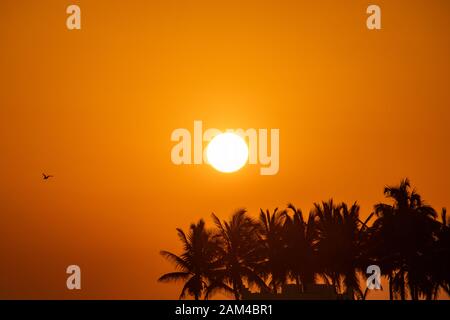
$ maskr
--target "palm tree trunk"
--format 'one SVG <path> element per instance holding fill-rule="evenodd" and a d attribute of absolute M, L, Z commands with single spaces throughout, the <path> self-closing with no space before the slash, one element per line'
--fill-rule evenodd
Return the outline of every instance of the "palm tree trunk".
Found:
<path fill-rule="evenodd" d="M 389 299 L 392 300 L 393 300 L 393 295 L 392 280 L 392 275 L 393 274 L 389 275 Z"/>
<path fill-rule="evenodd" d="M 362 300 L 366 300 L 367 294 L 369 289 L 367 286 L 363 294 L 362 299 Z"/>
<path fill-rule="evenodd" d="M 296 284 L 298 288 L 299 292 L 300 292 L 302 291 L 301 286 L 300 276 L 298 274 L 295 278 L 296 280 Z"/>
<path fill-rule="evenodd" d="M 240 300 L 240 295 L 239 288 L 236 282 L 237 281 L 233 281 L 233 291 L 235 298 L 235 300 Z"/>
<path fill-rule="evenodd" d="M 405 282 L 404 273 L 405 272 L 401 271 L 401 281 L 400 292 L 400 296 L 402 301 L 406 300 L 406 293 Z"/>

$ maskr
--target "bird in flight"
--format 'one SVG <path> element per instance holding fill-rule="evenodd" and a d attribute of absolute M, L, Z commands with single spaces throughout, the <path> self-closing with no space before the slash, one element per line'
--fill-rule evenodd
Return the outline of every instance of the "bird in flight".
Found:
<path fill-rule="evenodd" d="M 54 176 L 50 175 L 46 175 L 44 172 L 43 174 L 43 178 L 44 180 L 48 180 L 50 178 Z"/>

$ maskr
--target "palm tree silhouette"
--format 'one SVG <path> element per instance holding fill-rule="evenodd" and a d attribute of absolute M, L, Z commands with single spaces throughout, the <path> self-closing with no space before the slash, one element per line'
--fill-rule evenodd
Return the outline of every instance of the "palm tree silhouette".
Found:
<path fill-rule="evenodd" d="M 261 208 L 259 219 L 259 228 L 258 232 L 261 249 L 260 253 L 262 257 L 257 269 L 266 279 L 270 275 L 270 281 L 269 285 L 274 293 L 277 293 L 279 288 L 286 282 L 288 271 L 288 267 L 287 263 L 288 255 L 283 221 L 285 217 L 285 212 L 278 211 L 277 207 L 272 214 L 268 209 L 265 213 Z"/>
<path fill-rule="evenodd" d="M 220 270 L 216 270 L 208 290 L 208 296 L 218 289 L 233 294 L 236 300 L 242 299 L 242 295 L 245 290 L 245 284 L 251 285 L 255 285 L 264 291 L 267 287 L 263 279 L 259 276 L 255 270 L 260 262 L 257 232 L 258 226 L 255 221 L 246 214 L 246 210 L 241 209 L 235 212 L 229 221 L 222 221 L 214 214 L 211 215 L 217 228 L 215 239 L 218 244 L 218 259 L 222 267 Z"/>
<path fill-rule="evenodd" d="M 177 229 L 178 236 L 183 245 L 183 253 L 179 256 L 167 251 L 161 251 L 160 254 L 168 260 L 175 264 L 176 268 L 180 271 L 165 274 L 159 278 L 159 282 L 180 281 L 185 281 L 179 298 L 182 299 L 188 294 L 194 296 L 195 300 L 198 300 L 206 290 L 208 284 L 208 280 L 217 265 L 216 253 L 217 249 L 212 239 L 212 234 L 210 230 L 205 229 L 205 224 L 202 219 L 196 224 L 191 224 L 189 232 L 187 236 L 182 229 Z"/>
<path fill-rule="evenodd" d="M 437 299 L 440 291 L 450 294 L 450 227 L 444 207 L 439 221 L 435 210 L 424 202 L 419 194 L 411 189 L 409 180 L 405 179 L 397 186 L 389 186 L 384 189 L 384 194 L 392 203 L 378 203 L 365 221 L 360 220 L 360 207 L 355 203 L 350 206 L 344 203 L 335 203 L 331 200 L 315 205 L 305 220 L 301 210 L 289 203 L 286 210 L 261 210 L 257 221 L 253 220 L 244 209 L 236 211 L 228 221 L 222 221 L 212 213 L 215 229 L 206 229 L 203 220 L 191 225 L 188 234 L 177 228 L 177 233 L 183 245 L 183 252 L 180 256 L 161 250 L 161 255 L 173 263 L 178 270 L 161 276 L 159 282 L 185 281 L 179 299 L 191 294 L 195 299 L 208 298 L 219 291 L 233 295 L 236 300 L 249 296 L 249 288 L 255 287 L 266 297 L 283 295 L 284 285 L 295 282 L 299 294 L 308 293 L 320 279 L 334 289 L 336 297 L 347 297 L 353 299 L 366 299 L 368 288 L 363 293 L 359 282 L 368 266 L 374 264 L 380 267 L 383 275 L 389 279 L 389 299 Z M 372 216 L 377 219 L 369 226 Z"/>
<path fill-rule="evenodd" d="M 429 294 L 431 283 L 425 283 L 426 258 L 424 254 L 433 242 L 437 229 L 437 225 L 435 219 L 437 215 L 433 208 L 423 203 L 420 195 L 410 188 L 410 183 L 408 179 L 404 179 L 399 186 L 389 186 L 384 189 L 384 195 L 394 201 L 393 205 L 381 203 L 375 205 L 375 213 L 378 217 L 373 226 L 374 232 L 372 242 L 375 246 L 374 254 L 378 259 L 381 268 L 389 280 L 390 300 L 398 297 L 402 300 L 406 300 L 408 287 L 412 299 L 418 299 L 420 295 Z"/>
<path fill-rule="evenodd" d="M 443 207 L 441 217 L 442 221 L 439 232 L 435 250 L 433 251 L 437 257 L 437 263 L 433 264 L 437 270 L 436 269 L 435 276 L 436 280 L 442 287 L 447 294 L 450 295 L 450 235 L 450 224 L 448 220 L 447 222 L 446 209 Z"/>
<path fill-rule="evenodd" d="M 319 267 L 325 275 L 325 279 L 335 287 L 337 292 L 341 291 L 342 284 L 350 297 L 356 297 L 361 298 L 363 294 L 360 287 L 357 274 L 360 269 L 361 247 L 359 223 L 359 206 L 355 203 L 350 208 L 344 203 L 335 206 L 332 199 L 321 204 L 315 204 L 315 208 L 314 212 L 317 220 L 318 238 L 317 246 L 318 250 Z"/>
<path fill-rule="evenodd" d="M 303 291 L 309 286 L 315 283 L 317 272 L 318 274 L 317 261 L 317 230 L 313 212 L 310 213 L 306 221 L 301 210 L 296 208 L 293 204 L 288 204 L 288 208 L 292 213 L 292 218 L 288 212 L 284 212 L 285 216 L 284 227 L 286 246 L 287 244 L 287 253 L 290 257 L 287 261 L 288 270 L 289 270 L 292 277 L 301 291 Z"/>
<path fill-rule="evenodd" d="M 437 237 L 437 241 L 433 241 L 432 248 L 425 253 L 428 258 L 428 275 L 432 282 L 431 289 L 426 296 L 427 299 L 436 299 L 440 287 L 444 292 L 450 296 L 450 228 L 448 220 L 447 222 L 446 209 L 443 207 L 441 214 L 441 222 L 439 222 Z"/>

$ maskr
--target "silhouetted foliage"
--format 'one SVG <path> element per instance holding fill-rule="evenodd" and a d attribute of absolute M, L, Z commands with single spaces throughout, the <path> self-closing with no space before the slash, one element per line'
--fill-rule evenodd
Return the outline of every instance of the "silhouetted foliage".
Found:
<path fill-rule="evenodd" d="M 191 225 L 187 236 L 181 229 L 176 229 L 183 246 L 183 253 L 179 256 L 164 250 L 160 253 L 177 267 L 178 271 L 163 275 L 158 281 L 184 281 L 180 296 L 180 300 L 188 294 L 197 299 L 203 297 L 207 299 L 217 292 L 233 295 L 235 299 L 242 299 L 248 288 L 255 287 L 261 292 L 278 294 L 286 284 L 295 283 L 300 293 L 306 291 L 308 287 L 319 282 L 327 283 L 338 293 L 354 299 L 366 299 L 367 288 L 361 289 L 360 280 L 365 279 L 365 269 L 373 263 L 380 267 L 383 275 L 388 279 L 390 299 L 436 299 L 440 290 L 450 295 L 450 228 L 444 207 L 438 220 L 438 214 L 432 207 L 424 203 L 420 195 L 411 189 L 409 180 L 405 179 L 397 186 L 389 186 L 384 189 L 384 194 L 391 204 L 381 203 L 375 205 L 374 210 L 365 221 L 360 220 L 360 207 L 355 203 L 350 206 L 344 203 L 335 203 L 331 200 L 315 205 L 305 220 L 301 210 L 290 203 L 285 210 L 260 211 L 259 220 L 253 220 L 244 209 L 236 211 L 227 222 L 212 214 L 215 228 L 211 230 L 206 229 L 203 220 Z"/>
<path fill-rule="evenodd" d="M 159 281 L 164 282 L 181 280 L 185 282 L 180 295 L 180 300 L 186 296 L 186 292 L 197 300 L 200 298 L 205 291 L 207 286 L 207 281 L 211 276 L 217 266 L 217 251 L 216 247 L 212 241 L 212 233 L 205 229 L 205 224 L 202 219 L 196 224 L 191 224 L 190 231 L 187 235 L 181 229 L 177 229 L 178 235 L 183 245 L 183 253 L 179 256 L 167 251 L 161 251 L 161 255 L 173 263 L 179 271 L 168 273 L 160 277 Z"/>
<path fill-rule="evenodd" d="M 246 210 L 239 210 L 234 213 L 229 221 L 221 221 L 216 215 L 212 214 L 212 217 L 216 226 L 215 238 L 218 251 L 217 257 L 222 267 L 217 271 L 215 275 L 211 280 L 210 286 L 207 291 L 210 294 L 217 289 L 222 289 L 227 292 L 232 292 L 234 296 L 237 300 L 242 298 L 242 293 L 246 283 L 249 285 L 255 285 L 264 290 L 266 287 L 265 283 L 256 271 L 257 266 L 261 263 L 260 248 L 258 240 L 258 224 L 246 214 Z"/>

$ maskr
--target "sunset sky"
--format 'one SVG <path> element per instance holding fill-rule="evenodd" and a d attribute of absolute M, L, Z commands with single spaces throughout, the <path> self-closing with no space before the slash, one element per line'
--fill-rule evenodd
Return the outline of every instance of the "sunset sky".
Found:
<path fill-rule="evenodd" d="M 255 217 L 261 208 L 285 207 L 291 201 L 308 213 L 313 203 L 331 198 L 350 203 L 358 200 L 363 218 L 370 213 L 374 204 L 384 200 L 383 187 L 408 176 L 427 202 L 437 209 L 450 205 L 450 129 L 450 2 L 446 0 L 383 1 L 217 0 L 107 0 L 86 1 L 54 0 L 30 1 L 4 0 L 0 1 L 0 298 L 88 298 L 177 299 L 180 285 L 157 283 L 158 276 L 174 268 L 158 254 L 160 250 L 181 251 L 175 228 L 187 229 L 190 223 L 202 218 L 212 227 L 211 212 L 225 219 L 236 209 L 244 207 Z M 174 165 L 171 160 L 171 132 L 179 127 L 193 130 L 194 119 L 203 121 L 204 128 L 280 128 L 280 167 L 277 175 L 261 176 L 258 165 L 248 165 L 233 174 L 220 173 L 207 165 Z M 373 2 L 382 8 L 382 31 L 366 29 L 366 7 Z M 82 291 L 66 290 L 66 266 L 78 264 L 82 271 Z M 70 31 L 66 28 L 66 7 L 78 3 L 82 13 L 82 29 Z M 44 182 L 42 172 L 55 176 Z"/>

